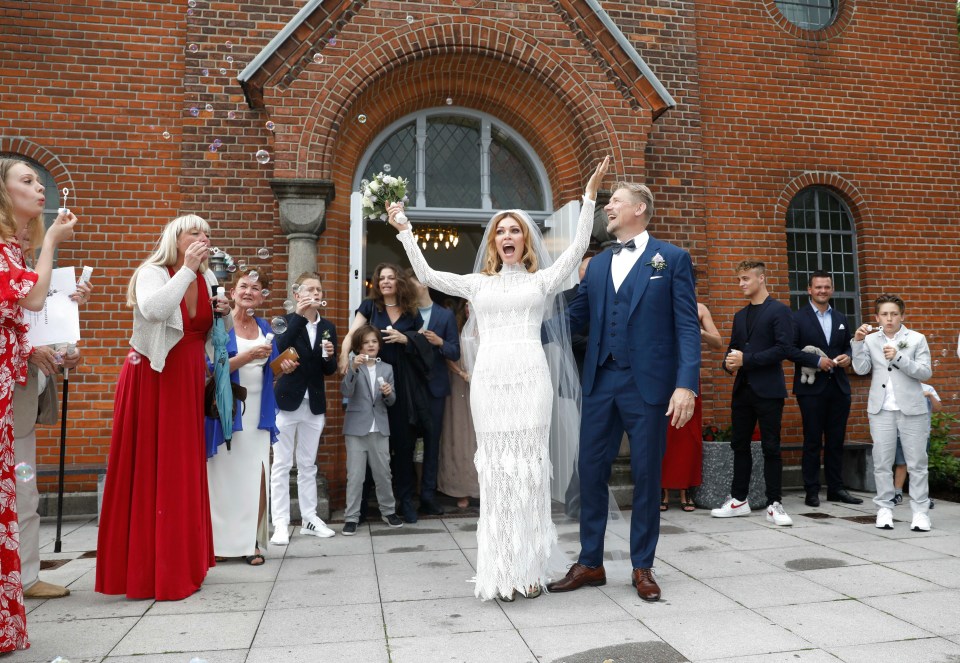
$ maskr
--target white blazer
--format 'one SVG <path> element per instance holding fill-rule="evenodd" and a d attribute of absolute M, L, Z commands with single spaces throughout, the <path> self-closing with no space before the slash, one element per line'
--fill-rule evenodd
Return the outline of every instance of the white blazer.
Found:
<path fill-rule="evenodd" d="M 897 405 L 905 415 L 928 414 L 928 409 L 921 384 L 932 376 L 930 351 L 924 335 L 903 327 L 900 342 L 906 345 L 899 349 L 893 360 L 886 360 L 882 347 L 888 343 L 882 332 L 871 333 L 862 341 L 852 341 L 852 364 L 856 373 L 862 375 L 872 372 L 872 380 L 868 398 L 868 414 L 876 414 L 881 411 L 887 389 L 893 389 Z"/>

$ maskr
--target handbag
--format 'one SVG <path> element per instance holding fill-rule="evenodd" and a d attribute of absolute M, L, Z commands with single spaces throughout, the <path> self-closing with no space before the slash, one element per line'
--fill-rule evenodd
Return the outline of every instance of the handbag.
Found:
<path fill-rule="evenodd" d="M 208 369 L 208 374 L 204 392 L 204 410 L 205 416 L 215 419 L 219 419 L 220 415 L 216 399 L 216 384 L 212 374 Z M 245 400 L 247 396 L 247 388 L 231 381 L 232 394 L 235 401 L 240 401 L 241 405 L 241 416 L 245 411 Z"/>

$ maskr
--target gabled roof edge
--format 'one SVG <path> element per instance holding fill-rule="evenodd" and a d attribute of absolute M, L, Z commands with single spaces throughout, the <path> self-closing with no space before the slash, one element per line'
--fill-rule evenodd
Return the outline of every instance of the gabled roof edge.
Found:
<path fill-rule="evenodd" d="M 301 9 L 275 36 L 240 73 L 237 78 L 242 84 L 248 82 L 260 68 L 276 51 L 286 40 L 319 6 L 323 4 L 323 0 L 307 0 Z"/>

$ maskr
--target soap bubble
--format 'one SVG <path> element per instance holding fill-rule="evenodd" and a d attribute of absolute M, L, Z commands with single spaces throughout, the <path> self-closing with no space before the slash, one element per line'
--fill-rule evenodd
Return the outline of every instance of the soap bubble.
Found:
<path fill-rule="evenodd" d="M 26 462 L 22 462 L 15 465 L 15 472 L 17 479 L 26 482 L 32 481 L 36 475 L 35 469 Z"/>
<path fill-rule="evenodd" d="M 171 139 L 171 135 L 169 131 L 163 131 L 162 134 L 161 134 L 164 140 L 169 140 Z"/>
<path fill-rule="evenodd" d="M 260 295 L 265 299 L 269 297 L 270 291 L 267 289 L 262 289 Z"/>
<path fill-rule="evenodd" d="M 225 59 L 227 63 L 233 63 L 234 59 L 232 56 L 228 55 Z"/>
<path fill-rule="evenodd" d="M 331 45 L 335 46 L 337 44 L 337 40 L 336 36 L 331 36 L 328 41 L 330 45 Z"/>
<path fill-rule="evenodd" d="M 254 309 L 250 308 L 248 310 L 247 308 L 245 314 L 246 312 L 247 317 L 253 317 L 255 313 Z"/>
<path fill-rule="evenodd" d="M 449 97 L 445 100 L 446 105 L 452 105 L 453 103 L 453 99 Z"/>
<path fill-rule="evenodd" d="M 387 163 L 385 165 L 384 163 L 382 169 L 384 173 L 388 173 L 391 172 L 392 166 L 391 168 L 391 164 Z"/>
<path fill-rule="evenodd" d="M 227 265 L 226 270 L 229 273 L 235 273 L 238 269 L 236 265 L 237 264 L 232 264 Z"/>
<path fill-rule="evenodd" d="M 227 69 L 222 67 L 219 69 L 219 73 L 222 75 L 228 74 L 227 73 Z"/>
<path fill-rule="evenodd" d="M 274 122 L 272 121 L 268 121 L 265 123 L 265 127 L 270 131 L 274 131 L 276 126 Z"/>
<path fill-rule="evenodd" d="M 60 656 L 57 656 L 56 658 L 51 661 L 51 663 L 70 663 L 70 661 Z"/>
<path fill-rule="evenodd" d="M 199 115 L 199 108 L 195 106 L 192 106 L 189 111 L 191 116 L 196 117 Z"/>
<path fill-rule="evenodd" d="M 412 24 L 416 21 L 413 15 L 407 15 L 406 17 L 406 21 L 408 24 Z"/>
<path fill-rule="evenodd" d="M 295 310 L 295 305 L 293 301 L 288 299 L 283 302 L 283 307 L 289 314 Z"/>
<path fill-rule="evenodd" d="M 192 8 L 188 8 L 188 9 L 186 12 L 187 16 L 192 16 L 194 15 L 194 11 Z"/>
<path fill-rule="evenodd" d="M 259 277 L 259 273 L 255 270 L 252 270 L 246 275 L 249 281 L 258 281 Z"/>
<path fill-rule="evenodd" d="M 364 114 L 359 114 L 357 118 L 358 122 L 364 125 L 367 121 L 367 116 Z"/>
<path fill-rule="evenodd" d="M 942 357 L 946 357 L 948 353 L 947 349 L 943 348 L 940 353 Z"/>
<path fill-rule="evenodd" d="M 227 41 L 225 44 L 226 48 L 228 49 L 232 49 L 233 45 L 232 41 Z"/>
<path fill-rule="evenodd" d="M 296 295 L 299 291 L 300 287 L 300 284 L 296 283 L 294 283 L 291 287 L 291 289 L 292 293 Z"/>
<path fill-rule="evenodd" d="M 316 64 L 322 64 L 324 61 L 324 57 L 322 53 L 315 53 L 313 56 L 313 62 Z"/>
<path fill-rule="evenodd" d="M 259 149 L 255 154 L 255 157 L 258 163 L 262 165 L 265 165 L 270 162 L 270 155 L 268 151 L 263 149 Z"/>
<path fill-rule="evenodd" d="M 940 360 L 936 360 L 935 359 L 934 364 L 935 367 L 940 365 Z"/>
<path fill-rule="evenodd" d="M 247 265 L 246 265 L 245 261 L 240 261 L 237 263 L 237 267 L 242 271 L 246 271 L 246 269 Z"/>
<path fill-rule="evenodd" d="M 132 350 L 128 353 L 127 360 L 131 365 L 138 365 L 141 361 L 142 358 L 140 354 L 134 350 Z"/>
<path fill-rule="evenodd" d="M 201 72 L 203 76 L 208 76 L 209 74 L 209 69 L 205 68 Z"/>
<path fill-rule="evenodd" d="M 228 119 L 232 120 L 236 118 L 236 113 L 234 110 L 230 110 L 227 114 Z"/>
<path fill-rule="evenodd" d="M 215 153 L 218 152 L 218 147 L 215 143 L 211 143 L 208 148 L 208 149 L 211 153 Z"/>
<path fill-rule="evenodd" d="M 271 328 L 275 334 L 284 334 L 287 330 L 287 323 L 286 319 L 280 316 L 275 316 L 271 321 Z"/>
<path fill-rule="evenodd" d="M 326 307 L 327 305 L 327 301 L 325 300 L 321 300 L 320 302 L 320 306 L 322 307 Z"/>
<path fill-rule="evenodd" d="M 199 51 L 199 47 L 196 43 L 192 43 L 188 46 L 188 50 L 192 53 L 196 53 Z"/>
<path fill-rule="evenodd" d="M 222 140 L 218 138 L 213 141 L 213 145 L 214 145 L 218 148 L 222 146 Z"/>
<path fill-rule="evenodd" d="M 269 259 L 271 254 L 269 249 L 265 247 L 258 249 L 257 254 L 258 258 L 266 260 Z"/>
<path fill-rule="evenodd" d="M 187 7 L 195 8 L 197 4 L 197 0 L 188 0 L 187 5 L 189 6 Z"/>
<path fill-rule="evenodd" d="M 214 111 L 214 107 L 211 103 L 207 103 L 205 106 L 205 110 L 208 112 L 212 112 Z"/>

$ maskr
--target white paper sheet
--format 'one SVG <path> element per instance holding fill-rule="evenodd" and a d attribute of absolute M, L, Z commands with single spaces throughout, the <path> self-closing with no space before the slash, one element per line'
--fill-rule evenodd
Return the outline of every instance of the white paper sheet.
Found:
<path fill-rule="evenodd" d="M 74 267 L 63 267 L 52 270 L 51 282 L 44 307 L 40 312 L 24 311 L 24 321 L 29 325 L 28 338 L 33 346 L 75 343 L 80 339 L 79 310 L 78 304 L 70 300 L 69 296 L 76 291 L 76 273 Z"/>

